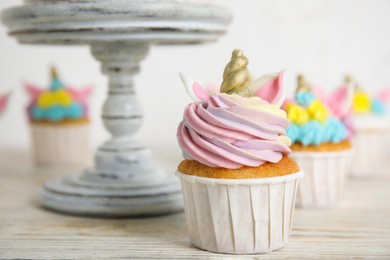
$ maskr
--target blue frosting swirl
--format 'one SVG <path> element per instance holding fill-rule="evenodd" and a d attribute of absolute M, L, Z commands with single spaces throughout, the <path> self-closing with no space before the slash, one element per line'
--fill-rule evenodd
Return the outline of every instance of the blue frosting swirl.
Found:
<path fill-rule="evenodd" d="M 308 121 L 308 122 L 302 125 L 300 129 L 300 142 L 304 145 L 317 145 L 321 144 L 323 137 L 323 130 L 324 130 L 320 123 L 316 121 Z"/>
<path fill-rule="evenodd" d="M 55 79 L 51 81 L 50 88 L 52 90 L 57 90 L 65 87 L 65 85 L 61 80 Z"/>
<path fill-rule="evenodd" d="M 311 92 L 304 92 L 300 91 L 295 94 L 295 99 L 297 103 L 305 107 L 307 107 L 313 100 L 314 102 L 315 97 L 313 93 Z"/>
<path fill-rule="evenodd" d="M 66 107 L 64 106 L 55 105 L 47 108 L 41 108 L 37 106 L 32 107 L 31 112 L 32 117 L 37 120 L 46 120 L 54 122 L 58 122 L 63 120 L 66 119 L 79 119 L 83 117 L 83 110 L 82 106 L 78 103 L 72 103 L 71 105 Z"/>
<path fill-rule="evenodd" d="M 347 139 L 347 130 L 344 124 L 340 121 L 334 118 L 329 118 L 325 125 L 324 132 L 324 138 L 323 142 L 329 142 L 338 143 L 346 139 Z"/>
<path fill-rule="evenodd" d="M 338 143 L 342 141 L 347 139 L 347 131 L 345 127 L 342 122 L 337 119 L 333 118 L 329 118 L 325 124 L 321 124 L 321 123 L 317 121 L 311 120 L 304 124 L 300 125 L 295 124 L 291 123 L 289 128 L 286 131 L 287 135 L 291 138 L 293 144 L 294 143 L 299 142 L 306 146 L 311 145 L 319 145 L 327 142 Z"/>
<path fill-rule="evenodd" d="M 290 138 L 292 143 L 299 141 L 300 135 L 300 130 L 299 126 L 291 122 L 289 127 L 286 130 L 286 135 Z"/>
<path fill-rule="evenodd" d="M 82 118 L 83 114 L 83 109 L 81 105 L 77 103 L 72 103 L 68 108 L 67 106 L 66 113 L 66 117 L 68 118 L 75 119 Z"/>
<path fill-rule="evenodd" d="M 379 100 L 377 99 L 373 99 L 371 102 L 371 108 L 373 113 L 378 115 L 382 115 L 386 113 L 386 108 L 384 104 Z"/>

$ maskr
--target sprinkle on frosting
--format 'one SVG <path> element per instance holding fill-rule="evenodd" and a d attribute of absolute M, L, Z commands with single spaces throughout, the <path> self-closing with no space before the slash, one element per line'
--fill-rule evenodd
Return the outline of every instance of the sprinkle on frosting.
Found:
<path fill-rule="evenodd" d="M 57 71 L 52 67 L 51 72 L 52 81 L 48 90 L 44 90 L 31 85 L 26 85 L 26 89 L 31 99 L 28 108 L 28 113 L 31 120 L 36 121 L 60 122 L 64 120 L 72 120 L 83 119 L 87 118 L 88 108 L 87 100 L 91 93 L 91 88 L 87 88 L 79 91 L 67 86 L 59 79 Z"/>
<path fill-rule="evenodd" d="M 192 82 L 182 73 L 181 77 L 191 97 L 196 97 L 195 102 L 190 104 L 185 108 L 183 120 L 179 125 L 177 133 L 178 142 L 182 149 L 183 157 L 188 160 L 195 160 L 210 167 L 220 167 L 230 169 L 236 169 L 244 166 L 257 167 L 267 162 L 276 163 L 280 161 L 284 155 L 289 155 L 291 142 L 290 138 L 285 133 L 290 123 L 284 110 L 280 109 L 281 99 L 284 99 L 284 87 L 282 83 L 282 73 L 264 76 L 253 82 L 246 82 L 250 79 L 242 76 L 250 73 L 235 73 L 239 71 L 245 69 L 248 62 L 241 50 L 234 50 L 232 59 L 227 66 L 224 73 L 224 80 L 219 93 L 203 87 L 197 82 Z M 198 91 L 192 91 L 194 85 Z"/>

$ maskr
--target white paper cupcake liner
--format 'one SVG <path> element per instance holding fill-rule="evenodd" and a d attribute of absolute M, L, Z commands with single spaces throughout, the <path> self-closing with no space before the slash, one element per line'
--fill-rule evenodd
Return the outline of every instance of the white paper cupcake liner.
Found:
<path fill-rule="evenodd" d="M 384 172 L 389 159 L 389 135 L 387 132 L 369 133 L 363 133 L 365 132 L 357 134 L 354 140 L 355 155 L 354 156 L 352 167 L 350 175 L 353 177 L 368 177 L 377 175 Z"/>
<path fill-rule="evenodd" d="M 89 125 L 85 123 L 86 124 L 64 125 L 36 124 L 31 124 L 31 130 L 33 150 L 34 158 L 36 163 L 42 165 L 70 164 L 81 165 L 87 162 L 89 158 Z"/>
<path fill-rule="evenodd" d="M 305 173 L 305 177 L 300 182 L 297 195 L 297 201 L 296 205 L 300 207 L 331 207 L 337 205 L 342 195 L 346 178 L 350 170 L 353 153 L 354 152 L 351 148 L 350 150 L 334 152 L 292 152 L 291 157 Z"/>
<path fill-rule="evenodd" d="M 279 249 L 285 246 L 289 239 L 295 202 L 298 180 L 303 176 L 303 172 L 272 178 L 240 179 L 219 179 L 198 177 L 176 172 L 181 181 L 183 192 L 187 226 L 192 244 L 202 249 L 219 253 L 244 254 L 265 253 Z"/>

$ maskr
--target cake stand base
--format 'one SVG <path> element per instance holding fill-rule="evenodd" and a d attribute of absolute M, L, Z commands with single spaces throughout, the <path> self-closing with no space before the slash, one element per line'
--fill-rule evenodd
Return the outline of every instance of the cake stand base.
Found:
<path fill-rule="evenodd" d="M 105 128 L 111 133 L 111 139 L 99 148 L 95 156 L 94 168 L 78 176 L 51 181 L 45 184 L 40 193 L 40 199 L 43 206 L 58 212 L 102 217 L 145 216 L 173 213 L 182 210 L 182 200 L 179 183 L 172 174 L 167 175 L 154 164 L 149 149 L 133 140 L 134 135 L 142 125 L 143 113 L 134 88 L 134 76 L 139 72 L 141 61 L 146 57 L 151 46 L 158 45 L 177 45 L 200 44 L 214 42 L 225 33 L 227 25 L 231 19 L 229 11 L 212 1 L 176 0 L 145 0 L 141 1 L 127 0 L 116 1 L 108 0 L 25 0 L 23 5 L 2 11 L 2 21 L 8 28 L 8 33 L 17 38 L 20 43 L 29 44 L 72 45 L 91 45 L 92 54 L 102 65 L 102 72 L 108 76 L 108 96 L 103 106 L 102 117 Z M 170 65 L 169 61 L 161 60 L 161 70 Z"/>
<path fill-rule="evenodd" d="M 182 195 L 176 180 L 172 177 L 159 182 L 148 185 L 135 187 L 126 182 L 122 185 L 113 183 L 111 184 L 84 180 L 79 176 L 71 177 L 48 181 L 40 191 L 40 201 L 43 206 L 52 210 L 64 213 L 87 216 L 110 217 L 130 217 L 161 215 L 169 214 L 179 212 L 183 210 L 182 201 Z"/>

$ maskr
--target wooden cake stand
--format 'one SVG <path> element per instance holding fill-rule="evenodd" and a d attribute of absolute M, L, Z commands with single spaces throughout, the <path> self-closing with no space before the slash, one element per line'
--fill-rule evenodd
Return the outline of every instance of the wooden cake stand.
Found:
<path fill-rule="evenodd" d="M 230 13 L 223 7 L 209 1 L 179 0 L 26 0 L 23 5 L 5 10 L 2 14 L 2 21 L 8 27 L 10 35 L 17 38 L 20 43 L 26 44 L 75 45 L 86 44 L 91 46 L 93 56 L 102 63 L 102 72 L 109 77 L 109 88 L 108 97 L 103 106 L 102 118 L 105 126 L 113 137 L 100 147 L 95 156 L 95 166 L 82 174 L 47 182 L 40 192 L 40 202 L 47 208 L 64 213 L 104 217 L 156 215 L 173 213 L 182 210 L 182 198 L 179 185 L 172 173 L 168 174 L 155 165 L 151 158 L 151 151 L 141 143 L 133 139 L 133 135 L 141 126 L 142 112 L 134 90 L 133 76 L 138 73 L 141 61 L 147 56 L 150 46 L 157 44 L 171 45 L 178 44 L 198 44 L 216 41 L 224 33 L 231 19 Z"/>

